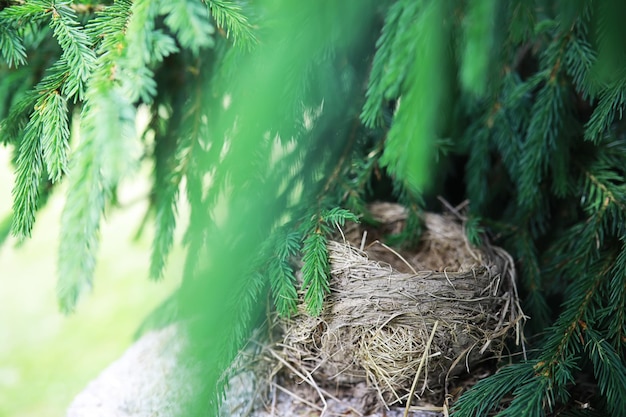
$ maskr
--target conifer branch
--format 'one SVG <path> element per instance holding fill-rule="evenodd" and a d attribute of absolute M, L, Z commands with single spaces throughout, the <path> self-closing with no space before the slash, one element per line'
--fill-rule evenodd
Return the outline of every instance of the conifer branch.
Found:
<path fill-rule="evenodd" d="M 19 34 L 12 28 L 8 25 L 2 22 L 2 13 L 0 10 L 0 52 L 3 58 L 11 68 L 26 64 L 26 50 L 23 43 L 23 40 Z"/>
<path fill-rule="evenodd" d="M 474 0 L 469 2 L 463 24 L 465 45 L 464 46 L 460 77 L 463 88 L 480 98 L 486 91 L 489 79 L 492 72 L 490 66 L 495 43 L 495 32 L 498 4 L 498 0 Z"/>
<path fill-rule="evenodd" d="M 582 170 L 585 180 L 584 191 L 585 189 L 584 200 L 584 206 L 588 212 L 592 213 L 602 219 L 602 214 L 613 205 L 617 208 L 619 212 L 626 213 L 626 200 L 616 197 L 623 194 L 614 188 L 610 181 L 621 181 L 622 179 L 619 175 L 609 170 L 599 173 L 603 178 L 583 168 Z"/>
<path fill-rule="evenodd" d="M 412 12 L 405 10 L 405 5 L 410 3 L 398 1 L 391 6 L 387 12 L 381 35 L 376 44 L 377 52 L 374 58 L 366 95 L 366 99 L 360 118 L 366 126 L 372 128 L 382 126 L 383 122 L 382 108 L 384 100 L 397 97 L 399 85 L 403 81 L 406 71 L 408 55 L 404 49 L 395 48 L 395 39 L 400 36 L 396 33 L 403 29 L 398 27 L 402 16 L 403 27 L 407 25 L 403 21 L 413 16 Z M 400 56 L 404 56 L 402 63 L 398 62 Z M 418 2 L 413 2 L 414 8 Z"/>
<path fill-rule="evenodd" d="M 292 260 L 300 250 L 301 240 L 301 234 L 294 232 L 284 234 L 275 234 L 279 237 L 274 241 L 277 243 L 276 254 L 271 257 L 268 272 L 270 285 L 272 292 L 277 312 L 283 317 L 288 317 L 297 312 L 297 304 L 298 298 L 295 284 L 296 282 L 295 273 L 291 264 Z"/>
<path fill-rule="evenodd" d="M 549 379 L 539 375 L 522 384 L 518 385 L 513 392 L 513 399 L 509 405 L 502 411 L 498 413 L 498 417 L 516 417 L 520 416 L 531 417 L 543 417 L 546 411 L 550 412 L 555 408 L 555 404 Z"/>
<path fill-rule="evenodd" d="M 176 123 L 170 123 L 162 138 L 157 132 L 157 145 L 155 149 L 155 181 L 153 186 L 154 202 L 156 212 L 155 221 L 155 235 L 152 247 L 150 267 L 150 278 L 155 279 L 161 278 L 166 261 L 173 245 L 176 223 L 179 192 L 181 182 L 187 171 L 192 152 L 193 143 L 197 143 L 201 140 L 199 127 L 200 111 L 200 92 L 198 91 L 190 102 L 182 101 L 170 117 L 183 119 L 180 126 Z M 184 107 L 190 104 L 197 110 L 184 114 Z M 174 146 L 169 145 L 171 141 L 175 141 Z"/>
<path fill-rule="evenodd" d="M 305 292 L 304 296 L 304 300 L 307 311 L 313 316 L 317 316 L 321 313 L 325 296 L 330 290 L 329 280 L 330 276 L 330 266 L 328 257 L 327 240 L 327 236 L 331 231 L 330 225 L 338 227 L 343 226 L 346 220 L 358 221 L 358 217 L 346 210 L 337 207 L 330 210 L 324 211 L 311 217 L 311 222 L 306 225 L 310 228 L 307 233 L 303 244 L 302 251 L 303 255 L 302 260 L 303 264 L 302 271 L 302 288 Z"/>
<path fill-rule="evenodd" d="M 155 191 L 155 220 L 156 226 L 150 261 L 150 279 L 161 279 L 166 262 L 174 241 L 174 233 L 176 225 L 177 209 L 177 201 L 179 194 L 180 176 L 175 175 L 170 178 L 166 179 L 164 184 L 158 184 L 159 189 Z"/>
<path fill-rule="evenodd" d="M 622 247 L 611 272 L 611 276 L 609 286 L 609 303 L 612 308 L 607 308 L 603 318 L 608 322 L 608 339 L 611 340 L 613 345 L 618 352 L 622 352 L 626 351 L 626 243 L 622 241 Z"/>
<path fill-rule="evenodd" d="M 504 367 L 491 377 L 480 381 L 469 391 L 463 394 L 453 406 L 453 415 L 457 417 L 480 417 L 489 415 L 489 412 L 497 407 L 506 395 L 522 387 L 528 387 L 532 382 L 536 376 L 535 371 L 536 361 L 529 361 Z"/>
<path fill-rule="evenodd" d="M 85 89 L 87 80 L 91 73 L 96 58 L 89 42 L 88 36 L 78 22 L 75 13 L 69 6 L 69 2 L 56 1 L 50 3 L 49 10 L 51 14 L 50 26 L 63 51 L 60 59 L 67 64 L 67 69 L 68 75 L 63 86 L 62 92 L 70 98 L 74 98 L 82 99 Z"/>
<path fill-rule="evenodd" d="M 586 328 L 585 335 L 588 339 L 585 348 L 593 364 L 594 372 L 601 394 L 606 397 L 607 408 L 612 415 L 618 415 L 626 409 L 626 366 L 624 366 L 624 358 L 609 343 L 600 333 L 591 328 Z"/>
<path fill-rule="evenodd" d="M 61 224 L 62 233 L 70 238 L 62 240 L 59 250 L 58 266 L 60 278 L 57 289 L 61 310 L 72 312 L 83 289 L 91 285 L 98 243 L 98 232 L 106 201 L 121 179 L 136 167 L 138 153 L 135 147 L 135 108 L 117 82 L 117 76 L 123 78 L 126 74 L 113 71 L 122 57 L 116 40 L 105 37 L 99 48 L 99 56 L 96 63 L 97 70 L 91 76 L 85 97 L 85 105 L 81 119 L 83 140 L 73 158 L 73 171 L 84 175 L 74 174 L 70 179 L 69 189 Z M 91 34 L 101 28 L 104 33 L 112 28 L 125 26 L 131 14 L 115 13 L 108 16 L 106 8 L 99 16 L 98 24 L 90 27 Z M 110 27 L 102 23 L 108 19 Z"/>
<path fill-rule="evenodd" d="M 16 176 L 15 185 L 13 191 L 13 216 L 12 232 L 15 236 L 22 237 L 30 237 L 35 220 L 40 182 L 42 177 L 43 167 L 41 144 L 40 140 L 41 128 L 39 121 L 38 113 L 34 113 L 25 129 L 20 142 L 16 166 Z"/>
<path fill-rule="evenodd" d="M 64 174 L 66 173 L 69 147 L 69 140 L 70 134 L 68 118 L 68 111 L 66 99 L 56 90 L 54 90 L 46 96 L 44 101 L 40 100 L 34 110 L 41 114 L 42 125 L 41 130 L 41 143 L 44 159 L 50 180 L 53 182 L 59 181 Z"/>
<path fill-rule="evenodd" d="M 518 201 L 521 206 L 531 210 L 535 209 L 539 203 L 540 194 L 536 192 L 537 187 L 544 177 L 548 167 L 550 156 L 556 147 L 557 139 L 562 133 L 562 125 L 566 109 L 565 100 L 563 96 L 564 92 L 556 80 L 548 81 L 546 85 L 539 93 L 532 110 L 533 116 L 528 127 L 527 136 L 522 149 L 522 157 L 520 161 L 518 183 Z"/>
<path fill-rule="evenodd" d="M 211 218 L 207 216 L 208 209 L 204 200 L 203 177 L 204 172 L 201 167 L 206 156 L 202 149 L 199 141 L 192 141 L 189 164 L 186 170 L 186 182 L 185 195 L 190 206 L 191 210 L 189 222 L 183 241 L 187 246 L 189 253 L 199 253 L 203 247 L 206 241 L 208 232 L 203 229 L 198 230 L 198 227 L 208 220 L 212 222 Z M 195 256 L 187 256 L 185 260 L 184 273 L 185 276 L 195 276 L 199 259 Z M 197 124 L 194 126 L 199 129 L 201 127 Z"/>
<path fill-rule="evenodd" d="M 464 141 L 471 144 L 469 147 L 469 158 L 466 167 L 468 192 L 474 197 L 472 201 L 472 209 L 478 212 L 482 209 L 487 201 L 489 193 L 489 189 L 487 181 L 487 174 L 491 168 L 490 158 L 485 158 L 485 155 L 489 155 L 490 151 L 490 130 L 484 128 L 484 119 L 479 119 L 469 128 L 465 137 Z"/>
<path fill-rule="evenodd" d="M 126 26 L 130 17 L 132 0 L 116 0 L 112 5 L 105 7 L 98 11 L 93 19 L 89 21 L 85 28 L 88 35 L 95 49 L 101 54 L 111 53 L 116 50 L 118 56 L 120 52 L 115 48 L 123 46 L 124 33 L 126 32 Z"/>
<path fill-rule="evenodd" d="M 44 78 L 39 82 L 35 88 L 36 95 L 30 95 L 23 101 L 22 106 L 15 106 L 18 111 L 14 116 L 18 118 L 20 114 L 24 115 L 30 104 L 34 107 L 22 134 L 17 163 L 17 173 L 15 185 L 13 191 L 13 207 L 15 215 L 13 219 L 13 233 L 19 237 L 26 237 L 30 235 L 35 219 L 35 213 L 38 207 L 38 197 L 40 184 L 42 179 L 44 163 L 51 180 L 58 181 L 65 170 L 67 159 L 67 152 L 69 136 L 66 101 L 57 93 L 65 78 L 64 65 L 63 61 L 57 61 L 49 70 Z M 20 129 L 19 119 L 15 120 L 12 127 L 10 115 L 8 125 L 10 132 L 11 128 Z"/>
<path fill-rule="evenodd" d="M 166 14 L 165 21 L 166 25 L 177 35 L 177 38 L 183 47 L 189 49 L 196 55 L 199 53 L 200 49 L 214 46 L 214 42 L 213 37 L 214 29 L 209 19 L 209 13 L 207 9 L 200 0 L 176 0 L 163 3 L 161 7 L 161 13 Z"/>
<path fill-rule="evenodd" d="M 8 115 L 4 120 L 0 121 L 0 130 L 2 133 L 2 140 L 3 144 L 12 143 L 17 143 L 22 134 L 24 128 L 28 122 L 30 113 L 31 113 L 38 97 L 32 92 L 32 91 L 27 93 L 13 105 Z"/>
<path fill-rule="evenodd" d="M 608 86 L 600 92 L 598 105 L 594 110 L 589 120 L 585 126 L 585 132 L 584 136 L 585 140 L 591 141 L 597 145 L 600 141 L 609 130 L 618 114 L 620 119 L 626 104 L 626 77 Z"/>
<path fill-rule="evenodd" d="M 148 64 L 160 61 L 165 57 L 178 50 L 172 39 L 161 31 L 155 31 L 155 19 L 158 14 L 158 2 L 147 0 L 137 0 L 132 3 L 129 18 L 125 26 L 125 33 L 122 54 L 122 58 L 117 63 L 118 71 L 124 75 L 120 79 L 126 97 L 132 102 L 139 100 L 147 104 L 151 103 L 156 91 L 156 84 L 153 71 Z"/>
<path fill-rule="evenodd" d="M 596 96 L 598 87 L 592 75 L 592 71 L 597 61 L 597 57 L 596 53 L 583 34 L 571 38 L 564 56 L 565 62 L 565 70 L 572 79 L 573 84 L 585 100 L 593 101 Z"/>
<path fill-rule="evenodd" d="M 60 241 L 58 260 L 58 269 L 59 277 L 57 285 L 57 293 L 60 309 L 66 313 L 73 312 L 79 297 L 83 290 L 91 287 L 96 260 L 96 254 L 99 243 L 99 230 L 101 217 L 104 211 L 106 191 L 102 186 L 101 169 L 98 145 L 95 141 L 87 139 L 83 142 L 73 156 L 71 172 L 77 173 L 69 177 L 69 189 L 61 220 L 62 233 L 66 238 Z"/>
<path fill-rule="evenodd" d="M 403 53 L 409 56 L 408 61 L 407 77 L 401 89 L 402 96 L 394 117 L 394 121 L 389 132 L 381 163 L 394 176 L 415 194 L 421 193 L 426 185 L 426 179 L 431 156 L 431 149 L 438 134 L 440 109 L 447 95 L 446 84 L 442 78 L 449 64 L 446 54 L 450 27 L 441 24 L 450 10 L 451 3 L 447 0 L 426 2 L 419 14 L 417 22 L 409 25 L 401 36 L 405 44 Z M 420 118 L 414 117 L 414 112 L 420 113 Z"/>
<path fill-rule="evenodd" d="M 550 323 L 551 310 L 546 300 L 542 271 L 537 247 L 533 239 L 531 232 L 527 224 L 514 231 L 511 238 L 514 243 L 514 250 L 519 260 L 524 278 L 523 284 L 528 293 L 525 302 L 525 310 L 532 314 L 533 319 L 530 325 L 535 325 L 539 328 L 542 328 Z"/>
<path fill-rule="evenodd" d="M 5 8 L 0 11 L 0 20 L 12 25 L 19 26 L 20 22 L 38 22 L 47 18 L 51 5 L 51 0 L 31 0 L 30 1 L 26 1 Z"/>
<path fill-rule="evenodd" d="M 249 21 L 249 17 L 245 14 L 241 4 L 231 0 L 205 0 L 216 23 L 219 29 L 225 30 L 226 37 L 229 38 L 231 33 L 233 34 L 233 40 L 235 45 L 238 43 L 245 47 L 250 48 L 258 42 L 253 25 Z"/>
<path fill-rule="evenodd" d="M 308 235 L 305 240 L 303 246 L 303 259 L 302 275 L 303 279 L 302 288 L 305 290 L 304 301 L 308 311 L 312 316 L 319 316 L 322 310 L 325 295 L 331 291 L 328 283 L 330 270 L 327 248 L 326 249 L 327 239 L 319 228 Z"/>

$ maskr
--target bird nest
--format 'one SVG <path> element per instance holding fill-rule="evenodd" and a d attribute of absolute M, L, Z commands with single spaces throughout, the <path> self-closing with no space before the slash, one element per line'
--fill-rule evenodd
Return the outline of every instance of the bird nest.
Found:
<path fill-rule="evenodd" d="M 304 381 L 318 388 L 364 384 L 388 406 L 395 403 L 409 403 L 415 398 L 441 404 L 451 379 L 468 371 L 486 357 L 501 357 L 507 337 L 514 335 L 519 344 L 524 317 L 518 302 L 513 261 L 503 249 L 486 244 L 479 247 L 471 246 L 458 217 L 426 213 L 422 216 L 423 232 L 417 250 L 404 250 L 390 247 L 376 238 L 382 235 L 401 231 L 407 219 L 406 209 L 394 204 L 383 203 L 370 206 L 371 215 L 381 224 L 373 230 L 360 225 L 349 225 L 336 240 L 327 243 L 331 268 L 330 293 L 320 316 L 312 317 L 302 309 L 292 318 L 279 320 L 282 337 L 272 354 L 279 359 L 285 379 Z"/>

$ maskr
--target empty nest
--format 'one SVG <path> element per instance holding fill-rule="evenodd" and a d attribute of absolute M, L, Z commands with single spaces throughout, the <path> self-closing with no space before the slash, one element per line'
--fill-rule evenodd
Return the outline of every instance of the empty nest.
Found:
<path fill-rule="evenodd" d="M 370 207 L 370 213 L 381 224 L 373 230 L 360 225 L 349 225 L 336 240 L 328 243 L 331 268 L 331 293 L 326 297 L 324 310 L 319 317 L 311 317 L 303 309 L 289 320 L 279 320 L 283 338 L 273 350 L 274 357 L 279 358 L 283 380 L 315 385 L 318 393 L 325 392 L 316 387 L 333 387 L 365 385 L 388 407 L 417 399 L 440 405 L 443 401 L 450 381 L 455 377 L 469 371 L 484 358 L 501 356 L 507 338 L 513 335 L 520 344 L 523 318 L 516 291 L 513 261 L 503 249 L 486 244 L 480 247 L 470 246 L 462 224 L 453 215 L 423 214 L 424 231 L 417 250 L 409 251 L 392 248 L 376 239 L 387 234 L 401 232 L 407 217 L 405 209 L 395 204 L 379 203 Z"/>

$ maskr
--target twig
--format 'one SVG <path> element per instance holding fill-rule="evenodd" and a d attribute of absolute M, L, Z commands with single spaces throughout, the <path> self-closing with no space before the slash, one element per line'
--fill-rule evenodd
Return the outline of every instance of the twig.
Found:
<path fill-rule="evenodd" d="M 451 371 L 459 364 L 461 360 L 467 357 L 471 351 L 476 345 L 476 343 L 474 343 L 458 355 L 449 367 L 445 377 L 444 388 L 444 398 L 447 398 L 449 395 L 448 387 L 450 376 Z M 469 373 L 469 368 L 468 371 Z"/>
<path fill-rule="evenodd" d="M 370 245 L 371 246 L 377 243 L 384 247 L 386 249 L 393 253 L 395 255 L 407 265 L 414 274 L 414 275 L 418 275 L 417 271 L 415 270 L 411 264 L 396 251 L 387 245 L 377 240 Z"/>
<path fill-rule="evenodd" d="M 410 409 L 412 411 L 417 411 L 436 412 L 442 412 L 444 411 L 444 407 L 431 405 L 426 405 L 422 406 L 411 406 Z"/>
<path fill-rule="evenodd" d="M 453 284 L 449 278 L 447 274 L 446 268 L 445 267 L 443 272 L 445 277 L 447 281 L 454 290 L 456 291 L 456 287 Z"/>
<path fill-rule="evenodd" d="M 328 406 L 325 398 L 327 397 L 340 403 L 344 403 L 336 397 L 327 391 L 319 387 L 315 382 L 310 375 L 306 376 L 297 370 L 283 358 L 278 355 L 273 349 L 268 349 L 271 354 L 285 366 L 291 370 L 297 376 L 309 384 L 312 388 L 316 390 L 319 397 L 324 405 L 320 417 L 324 416 Z M 363 414 L 354 408 L 350 406 L 347 407 L 358 416 L 363 416 Z"/>
<path fill-rule="evenodd" d="M 279 385 L 274 382 L 271 383 L 273 387 L 278 389 L 286 394 L 303 403 L 317 410 L 318 411 L 323 412 L 323 409 L 315 404 L 299 396 L 293 392 L 288 390 L 285 388 Z"/>
<path fill-rule="evenodd" d="M 275 415 L 276 405 L 276 400 L 277 398 L 276 393 L 276 389 L 277 385 L 275 383 L 271 383 L 272 391 L 272 396 L 271 411 L 271 415 L 273 416 Z"/>
<path fill-rule="evenodd" d="M 467 218 L 461 214 L 460 210 L 464 208 L 467 204 L 468 202 L 467 200 L 461 203 L 458 207 L 454 207 L 445 199 L 441 196 L 437 196 L 437 199 L 453 214 L 460 220 L 463 221 L 467 220 Z"/>
<path fill-rule="evenodd" d="M 409 412 L 411 400 L 412 400 L 422 368 L 424 364 L 429 353 L 430 347 L 434 338 L 435 332 L 437 328 L 439 321 L 435 321 L 428 341 L 424 349 L 420 362 L 419 366 L 412 384 L 407 403 L 403 417 L 407 417 Z"/>
<path fill-rule="evenodd" d="M 285 366 L 291 370 L 296 375 L 309 384 L 312 388 L 316 390 L 319 397 L 322 402 L 323 402 L 324 406 L 319 417 L 323 417 L 327 409 L 327 403 L 322 391 L 316 383 L 312 379 L 310 376 L 306 376 L 297 370 L 290 364 L 279 355 L 271 349 L 268 349 L 271 355 L 275 357 L 278 360 Z"/>

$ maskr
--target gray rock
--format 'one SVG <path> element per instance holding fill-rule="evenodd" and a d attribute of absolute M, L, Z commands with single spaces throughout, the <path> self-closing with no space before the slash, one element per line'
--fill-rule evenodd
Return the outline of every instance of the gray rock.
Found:
<path fill-rule="evenodd" d="M 160 330 L 148 332 L 136 342 L 117 360 L 109 366 L 74 399 L 67 412 L 67 417 L 174 417 L 179 410 L 179 398 L 192 388 L 184 383 L 181 370 L 178 366 L 177 357 L 183 346 L 175 324 Z"/>
<path fill-rule="evenodd" d="M 182 401 L 189 398 L 193 391 L 191 372 L 180 365 L 178 358 L 184 347 L 185 339 L 176 325 L 171 325 L 165 328 L 148 332 L 137 341 L 117 360 L 110 365 L 73 400 L 67 412 L 67 417 L 175 417 L 180 414 Z M 253 401 L 255 378 L 253 372 L 240 372 L 231 378 L 228 391 L 220 415 L 224 417 L 283 417 L 304 416 L 321 410 L 305 404 L 282 391 L 276 392 L 272 402 L 264 407 Z M 361 399 L 354 395 L 350 398 L 327 399 L 327 407 L 325 415 L 339 415 L 359 406 Z M 412 417 L 438 417 L 442 414 L 425 411 L 413 411 L 408 414 Z M 399 408 L 386 411 L 385 417 L 402 417 L 404 409 Z M 381 412 L 368 417 L 382 417 Z M 349 413 L 354 416 L 359 414 Z"/>

